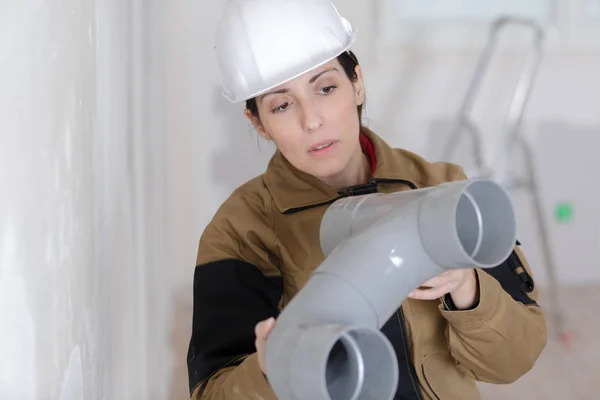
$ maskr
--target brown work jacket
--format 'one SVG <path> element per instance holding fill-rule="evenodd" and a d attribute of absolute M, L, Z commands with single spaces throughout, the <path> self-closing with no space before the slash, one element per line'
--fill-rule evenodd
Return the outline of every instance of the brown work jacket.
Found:
<path fill-rule="evenodd" d="M 268 400 L 277 399 L 256 361 L 254 328 L 257 322 L 277 315 L 303 286 L 311 274 L 324 259 L 319 240 L 320 221 L 328 206 L 341 197 L 376 191 L 387 193 L 431 186 L 466 178 L 461 167 L 450 163 L 431 163 L 406 150 L 392 148 L 372 131 L 364 128 L 363 132 L 374 147 L 376 167 L 370 183 L 339 192 L 315 178 L 296 169 L 277 151 L 271 160 L 265 173 L 249 181 L 234 191 L 218 210 L 201 236 L 194 277 L 194 303 L 192 335 L 188 353 L 189 390 L 193 399 L 212 400 L 239 399 Z M 547 336 L 545 315 L 537 303 L 538 297 L 531 270 L 517 242 L 511 257 L 494 269 L 475 269 L 479 287 L 479 302 L 470 310 L 455 310 L 448 296 L 432 301 L 407 299 L 382 329 L 395 349 L 400 371 L 397 399 L 480 399 L 476 381 L 502 384 L 514 382 L 531 369 L 546 344 Z"/>

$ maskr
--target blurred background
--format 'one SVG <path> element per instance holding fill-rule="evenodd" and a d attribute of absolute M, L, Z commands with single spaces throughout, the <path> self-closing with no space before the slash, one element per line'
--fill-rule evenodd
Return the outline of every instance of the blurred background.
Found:
<path fill-rule="evenodd" d="M 186 355 L 191 326 L 193 277 L 198 239 L 219 205 L 238 185 L 263 172 L 274 148 L 259 138 L 243 116 L 242 105 L 232 105 L 220 96 L 220 79 L 213 51 L 215 27 L 228 1 L 4 0 L 0 1 L 0 297 L 0 399 L 188 399 Z M 517 207 L 519 237 L 537 280 L 550 330 L 549 344 L 535 368 L 515 384 L 504 386 L 481 385 L 485 399 L 597 399 L 600 391 L 600 345 L 596 333 L 600 326 L 600 225 L 600 0 L 336 0 L 332 1 L 359 32 L 355 52 L 364 69 L 367 92 L 366 124 L 393 145 L 414 151 L 433 161 L 445 158 L 463 165 L 471 177 L 492 174 L 506 184 Z M 493 22 L 505 15 L 535 21 L 535 26 L 508 22 L 490 42 Z M 478 61 L 491 42 L 497 45 L 487 68 L 478 68 Z M 481 74 L 478 96 L 470 95 L 467 88 Z"/>

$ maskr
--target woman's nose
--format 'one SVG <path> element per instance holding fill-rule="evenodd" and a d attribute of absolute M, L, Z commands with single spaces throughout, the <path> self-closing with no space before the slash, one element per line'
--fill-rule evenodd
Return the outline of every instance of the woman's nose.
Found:
<path fill-rule="evenodd" d="M 314 102 L 308 101 L 310 102 L 305 102 L 302 106 L 302 119 L 303 129 L 307 132 L 313 132 L 319 129 L 323 124 L 323 118 L 321 114 L 317 104 Z"/>

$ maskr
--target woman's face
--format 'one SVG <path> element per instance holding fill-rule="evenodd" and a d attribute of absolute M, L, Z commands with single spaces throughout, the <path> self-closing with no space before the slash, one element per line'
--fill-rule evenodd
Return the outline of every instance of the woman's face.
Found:
<path fill-rule="evenodd" d="M 294 167 L 333 185 L 352 163 L 361 163 L 363 158 L 359 140 L 360 123 L 357 108 L 364 100 L 364 89 L 361 68 L 357 66 L 358 82 L 351 82 L 338 60 L 334 60 L 293 80 L 271 90 L 256 98 L 260 121 L 255 121 L 247 110 L 246 114 L 261 135 L 268 140 L 273 140 L 283 155 Z"/>

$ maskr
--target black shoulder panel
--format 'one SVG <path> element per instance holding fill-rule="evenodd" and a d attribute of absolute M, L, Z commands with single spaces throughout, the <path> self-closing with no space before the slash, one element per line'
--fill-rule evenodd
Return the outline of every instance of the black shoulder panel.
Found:
<path fill-rule="evenodd" d="M 278 305 L 283 292 L 282 277 L 265 277 L 258 268 L 241 260 L 228 259 L 202 265 L 196 267 L 194 275 L 192 333 L 187 356 L 187 361 L 190 393 L 202 382 L 226 365 L 234 365 L 246 355 L 255 352 L 255 326 L 259 321 L 278 316 Z"/>

